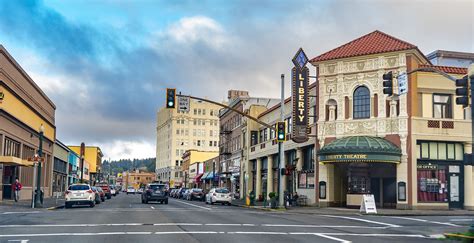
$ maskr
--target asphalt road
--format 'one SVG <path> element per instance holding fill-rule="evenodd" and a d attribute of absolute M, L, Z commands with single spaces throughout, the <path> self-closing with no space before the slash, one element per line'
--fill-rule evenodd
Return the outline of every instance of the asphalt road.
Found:
<path fill-rule="evenodd" d="M 0 242 L 184 242 L 266 242 L 270 243 L 283 242 L 434 242 L 441 233 L 448 232 L 458 232 L 467 230 L 471 218 L 462 216 L 442 217 L 398 217 L 364 216 L 355 214 L 335 215 L 300 214 L 288 212 L 273 212 L 229 206 L 209 205 L 199 202 L 170 199 L 168 205 L 155 203 L 141 204 L 140 195 L 129 195 L 121 194 L 93 208 L 79 207 L 68 209 L 25 211 L 5 211 L 0 208 Z"/>

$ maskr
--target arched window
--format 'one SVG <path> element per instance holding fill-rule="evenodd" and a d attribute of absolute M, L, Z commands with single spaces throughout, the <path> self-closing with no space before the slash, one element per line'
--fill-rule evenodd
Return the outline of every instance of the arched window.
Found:
<path fill-rule="evenodd" d="M 370 93 L 368 88 L 364 86 L 360 86 L 354 91 L 353 100 L 353 118 L 355 119 L 359 119 L 370 118 Z"/>

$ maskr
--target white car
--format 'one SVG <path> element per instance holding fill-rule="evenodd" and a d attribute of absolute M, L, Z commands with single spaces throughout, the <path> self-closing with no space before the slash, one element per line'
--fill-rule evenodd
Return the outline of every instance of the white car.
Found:
<path fill-rule="evenodd" d="M 94 191 L 92 189 L 90 185 L 86 184 L 72 184 L 74 185 L 70 185 L 68 189 L 65 193 L 65 208 L 71 208 L 73 204 L 74 205 L 89 205 L 90 207 L 94 207 L 95 205 L 95 199 L 96 195 Z"/>
<path fill-rule="evenodd" d="M 127 195 L 130 194 L 135 194 L 136 191 L 134 187 L 128 187 L 127 190 Z"/>
<path fill-rule="evenodd" d="M 229 190 L 225 188 L 214 188 L 210 190 L 208 194 L 206 194 L 206 198 L 205 200 L 206 204 L 210 204 L 219 203 L 230 205 L 232 204 L 232 198 L 231 194 Z"/>
<path fill-rule="evenodd" d="M 112 196 L 116 196 L 116 190 L 113 188 L 111 188 L 110 191 Z"/>

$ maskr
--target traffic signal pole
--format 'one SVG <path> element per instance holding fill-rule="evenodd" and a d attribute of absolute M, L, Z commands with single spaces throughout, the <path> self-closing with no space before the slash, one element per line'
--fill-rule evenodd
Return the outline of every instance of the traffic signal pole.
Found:
<path fill-rule="evenodd" d="M 471 140 L 472 138 L 471 145 L 471 162 L 470 160 L 471 167 L 474 166 L 473 162 L 474 146 L 474 125 L 473 121 L 474 109 L 474 82 L 474 64 L 471 64 L 469 68 L 468 69 L 468 82 L 470 82 L 470 89 L 471 93 L 470 94 L 471 102 L 470 106 L 471 112 Z M 469 232 L 474 233 L 474 220 L 473 220 L 470 225 Z"/>
<path fill-rule="evenodd" d="M 278 154 L 279 152 L 278 161 L 278 193 L 279 207 L 285 206 L 284 203 L 284 193 L 283 182 L 281 172 L 283 171 L 284 165 L 284 145 L 282 141 L 278 141 Z M 280 114 L 280 118 L 283 123 L 284 121 L 284 74 L 281 74 L 281 95 Z"/>

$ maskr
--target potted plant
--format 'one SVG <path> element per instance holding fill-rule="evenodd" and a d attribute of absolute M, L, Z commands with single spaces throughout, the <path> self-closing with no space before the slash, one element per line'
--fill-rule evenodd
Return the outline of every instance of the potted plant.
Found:
<path fill-rule="evenodd" d="M 277 194 L 274 192 L 270 192 L 269 194 L 270 202 L 270 206 L 272 209 L 276 209 L 277 207 Z"/>

